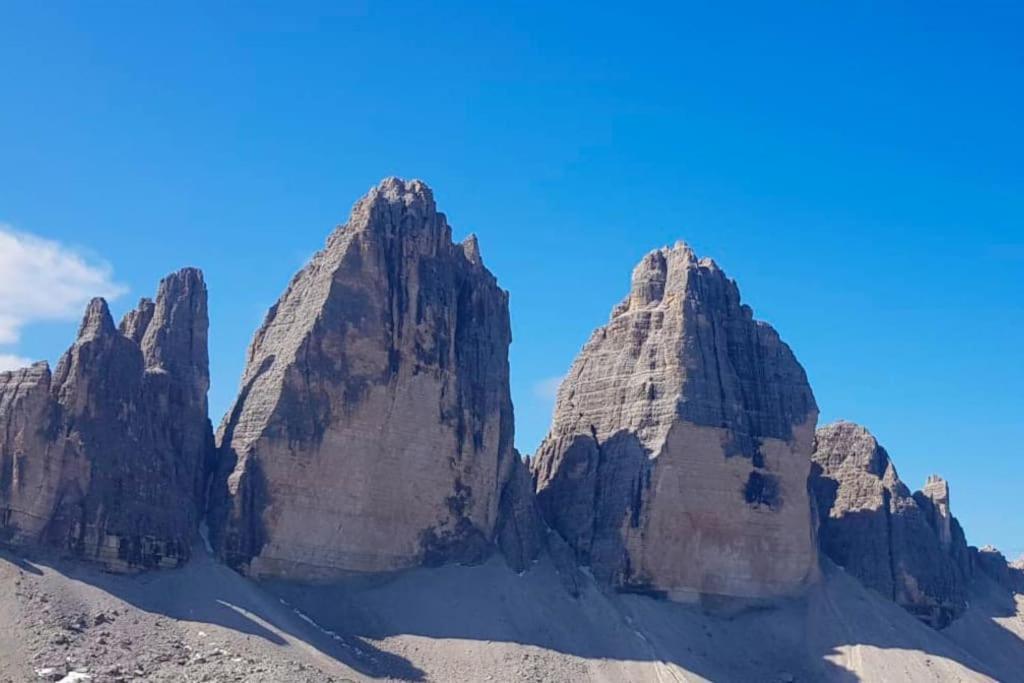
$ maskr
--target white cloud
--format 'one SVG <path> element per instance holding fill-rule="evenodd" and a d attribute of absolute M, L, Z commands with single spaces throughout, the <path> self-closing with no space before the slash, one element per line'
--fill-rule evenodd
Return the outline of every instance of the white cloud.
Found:
<path fill-rule="evenodd" d="M 124 293 L 127 288 L 114 282 L 110 266 L 103 262 L 89 259 L 80 253 L 57 242 L 14 230 L 9 226 L 0 223 L 0 344 L 10 345 L 17 342 L 22 328 L 34 322 L 44 321 L 73 320 L 80 316 L 90 298 L 97 296 L 113 299 Z M 23 360 L 6 354 L 1 362 L 11 362 Z"/>
<path fill-rule="evenodd" d="M 29 366 L 33 363 L 30 359 L 10 354 L 0 354 L 0 372 L 17 369 Z"/>
<path fill-rule="evenodd" d="M 564 378 L 563 374 L 541 380 L 537 382 L 533 385 L 533 392 L 536 397 L 546 401 L 555 402 L 559 388 Z"/>

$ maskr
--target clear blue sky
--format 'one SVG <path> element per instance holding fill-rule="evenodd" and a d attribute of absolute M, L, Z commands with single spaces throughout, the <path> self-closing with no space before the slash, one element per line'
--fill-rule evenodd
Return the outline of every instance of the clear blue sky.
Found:
<path fill-rule="evenodd" d="M 1010 3 L 752 3 L 748 5 L 530 5 L 499 11 L 488 4 L 376 3 L 361 5 L 289 3 L 286 11 L 259 3 L 174 3 L 166 12 L 146 4 L 6 2 L 0 29 L 0 222 L 110 265 L 109 278 L 129 289 L 112 304 L 116 314 L 153 290 L 160 275 L 187 264 L 204 268 L 211 291 L 212 407 L 216 423 L 234 394 L 251 334 L 289 279 L 364 191 L 388 174 L 425 179 L 460 237 L 477 232 L 485 261 L 511 295 L 515 339 L 511 353 L 518 445 L 529 453 L 543 437 L 551 413 L 550 380 L 564 373 L 583 342 L 627 290 L 631 266 L 648 250 L 683 238 L 737 279 L 747 302 L 792 345 L 811 378 L 825 420 L 843 417 L 867 424 L 890 450 L 904 479 L 915 488 L 933 471 L 951 480 L 954 506 L 974 544 L 995 543 L 1014 555 L 1024 551 L 1024 207 L 1024 5 Z M 72 338 L 75 321 L 38 322 L 24 311 L 19 337 L 0 352 L 54 360 Z"/>

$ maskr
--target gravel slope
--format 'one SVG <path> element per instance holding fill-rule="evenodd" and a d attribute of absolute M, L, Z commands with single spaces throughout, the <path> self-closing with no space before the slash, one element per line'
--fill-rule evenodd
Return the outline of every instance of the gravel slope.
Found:
<path fill-rule="evenodd" d="M 733 604 L 679 605 L 637 595 L 606 594 L 584 576 L 582 596 L 573 599 L 546 558 L 522 576 L 509 571 L 499 557 L 480 567 L 422 569 L 382 578 L 355 578 L 338 584 L 313 588 L 282 583 L 254 584 L 196 551 L 198 558 L 184 569 L 133 576 L 111 575 L 63 561 L 0 554 L 0 681 L 263 681 L 279 683 L 379 679 L 447 681 L 847 681 L 1024 681 L 1024 598 L 1012 599 L 990 583 L 978 583 L 969 613 L 945 632 L 934 632 L 833 567 L 826 567 L 824 582 L 804 599 L 746 608 Z"/>

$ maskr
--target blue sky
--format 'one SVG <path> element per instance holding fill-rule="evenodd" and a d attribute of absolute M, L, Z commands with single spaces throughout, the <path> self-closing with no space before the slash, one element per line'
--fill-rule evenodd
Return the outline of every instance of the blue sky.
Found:
<path fill-rule="evenodd" d="M 842 416 L 866 424 L 890 450 L 904 479 L 915 488 L 933 471 L 951 480 L 954 508 L 973 542 L 1024 554 L 1024 519 L 1018 502 L 1024 464 L 1024 8 L 1006 3 L 839 3 L 635 6 L 522 4 L 502 11 L 481 3 L 287 4 L 174 3 L 174 11 L 132 3 L 5 3 L 0 32 L 0 235 L 0 306 L 0 357 L 56 358 L 71 341 L 85 292 L 111 294 L 116 314 L 154 290 L 160 275 L 187 264 L 204 268 L 211 291 L 212 411 L 216 423 L 234 395 L 250 336 L 289 279 L 365 191 L 385 175 L 424 178 L 459 236 L 477 232 L 485 261 L 511 293 L 514 339 L 511 355 L 519 447 L 531 452 L 546 431 L 552 407 L 551 387 L 627 288 L 631 267 L 646 251 L 682 238 L 726 268 L 758 315 L 776 326 L 806 367 L 826 421 Z"/>

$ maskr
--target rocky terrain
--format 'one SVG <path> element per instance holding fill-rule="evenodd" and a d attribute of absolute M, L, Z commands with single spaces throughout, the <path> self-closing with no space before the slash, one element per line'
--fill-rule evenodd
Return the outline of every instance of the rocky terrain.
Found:
<path fill-rule="evenodd" d="M 630 295 L 613 310 L 609 323 L 593 333 L 559 389 L 552 429 L 533 462 L 538 498 L 546 521 L 573 547 L 580 562 L 592 568 L 597 578 L 627 589 L 667 594 L 674 599 L 693 599 L 705 594 L 759 598 L 796 593 L 816 578 L 817 560 L 806 485 L 818 411 L 806 375 L 790 350 L 771 327 L 754 319 L 751 309 L 741 303 L 738 288 L 711 259 L 699 259 L 689 247 L 681 244 L 649 253 L 633 271 Z"/>
<path fill-rule="evenodd" d="M 714 263 L 681 244 L 649 253 L 635 269 L 628 295 L 587 342 L 560 388 L 551 430 L 536 456 L 525 461 L 515 449 L 508 357 L 510 334 L 508 296 L 484 265 L 475 237 L 458 244 L 424 183 L 388 178 L 370 191 L 271 308 L 252 342 L 237 399 L 214 437 L 208 416 L 207 293 L 200 271 L 187 268 L 164 279 L 154 300 L 145 299 L 116 326 L 103 299 L 90 303 L 76 340 L 52 373 L 45 363 L 0 375 L 0 680 L 7 681 L 518 681 L 1024 681 L 1024 567 L 991 548 L 971 548 L 953 513 L 949 485 L 937 476 L 913 493 L 901 482 L 888 455 L 865 428 L 844 421 L 815 430 L 819 411 L 806 376 L 791 349 L 740 300 L 738 286 Z"/>

